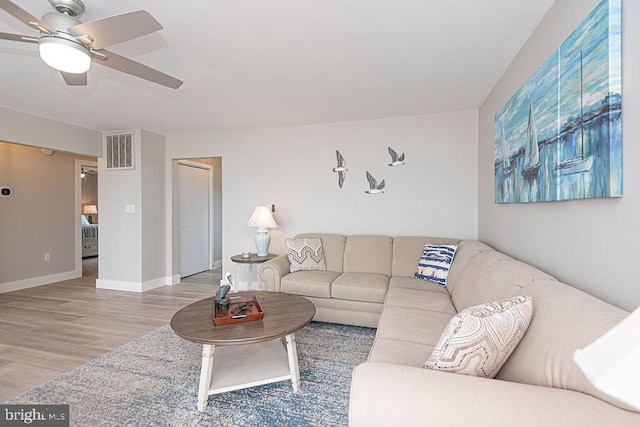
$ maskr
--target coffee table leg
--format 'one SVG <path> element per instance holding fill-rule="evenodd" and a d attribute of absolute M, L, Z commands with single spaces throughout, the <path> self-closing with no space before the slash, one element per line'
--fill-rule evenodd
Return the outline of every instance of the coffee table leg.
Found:
<path fill-rule="evenodd" d="M 207 408 L 209 392 L 211 384 L 214 358 L 213 360 L 215 345 L 203 345 L 201 374 L 200 378 L 198 396 L 198 402 L 197 407 L 200 412 L 202 412 Z"/>
<path fill-rule="evenodd" d="M 298 359 L 295 338 L 294 334 L 290 334 L 286 336 L 287 350 L 288 355 L 290 372 L 292 376 L 291 380 L 294 391 L 298 392 L 300 384 L 300 379 Z"/>

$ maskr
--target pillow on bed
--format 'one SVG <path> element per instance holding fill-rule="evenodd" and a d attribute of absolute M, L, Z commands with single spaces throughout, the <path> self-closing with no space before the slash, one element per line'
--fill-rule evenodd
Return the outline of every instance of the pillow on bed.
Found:
<path fill-rule="evenodd" d="M 90 225 L 90 224 L 85 215 L 81 215 L 81 225 Z"/>

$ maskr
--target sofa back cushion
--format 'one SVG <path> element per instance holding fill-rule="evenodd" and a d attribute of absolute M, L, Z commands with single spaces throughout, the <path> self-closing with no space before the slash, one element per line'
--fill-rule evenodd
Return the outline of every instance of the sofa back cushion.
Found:
<path fill-rule="evenodd" d="M 470 260 L 474 258 L 479 252 L 493 251 L 493 249 L 484 243 L 474 240 L 464 240 L 460 242 L 459 241 L 454 260 L 447 278 L 447 289 L 450 295 L 452 294 L 454 289 L 461 274 L 466 268 Z"/>
<path fill-rule="evenodd" d="M 452 299 L 458 311 L 473 306 L 511 297 L 517 295 L 524 295 L 522 289 L 536 280 L 555 280 L 553 277 L 530 265 L 510 258 L 502 258 L 497 251 L 492 257 L 489 252 L 484 252 L 482 258 L 489 260 L 500 260 L 492 264 L 485 269 L 478 269 L 473 281 L 460 282 L 454 290 Z"/>
<path fill-rule="evenodd" d="M 370 273 L 379 274 L 391 276 L 391 271 L 393 248 L 393 241 L 391 237 L 385 236 L 361 235 L 348 236 L 345 246 L 343 272 Z"/>
<path fill-rule="evenodd" d="M 403 236 L 393 238 L 392 277 L 414 277 L 419 261 L 424 249 L 424 246 L 428 243 L 443 245 L 457 244 L 461 241 L 457 239 L 430 237 L 407 237 Z"/>
<path fill-rule="evenodd" d="M 502 380 L 572 390 L 589 394 L 625 409 L 633 410 L 599 391 L 592 386 L 573 361 L 572 356 L 576 349 L 582 348 L 594 341 L 626 317 L 628 313 L 579 290 L 554 280 L 537 280 L 523 287 L 522 291 L 533 298 L 535 311 L 527 332 L 496 377 Z"/>
<path fill-rule="evenodd" d="M 470 259 L 466 263 L 455 279 L 451 284 L 451 288 L 447 288 L 458 312 L 470 306 L 468 295 L 475 290 L 477 282 L 486 272 L 497 264 L 509 260 L 513 260 L 509 256 L 493 250 L 488 250 L 476 254 Z M 452 268 L 461 266 L 455 264 L 461 259 L 455 259 L 452 265 Z M 490 302 L 490 300 L 483 302 Z"/>
<path fill-rule="evenodd" d="M 325 262 L 327 271 L 339 273 L 343 273 L 343 263 L 345 248 L 346 236 L 342 235 L 332 234 L 308 233 L 300 234 L 294 237 L 298 238 L 296 239 L 319 237 L 321 239 Z"/>

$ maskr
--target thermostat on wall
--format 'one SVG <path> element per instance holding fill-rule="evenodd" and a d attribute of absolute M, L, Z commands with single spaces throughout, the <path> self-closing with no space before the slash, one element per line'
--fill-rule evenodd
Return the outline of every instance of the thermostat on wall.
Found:
<path fill-rule="evenodd" d="M 4 197 L 8 197 L 11 196 L 12 192 L 11 188 L 7 187 L 1 187 L 0 190 L 0 196 Z"/>

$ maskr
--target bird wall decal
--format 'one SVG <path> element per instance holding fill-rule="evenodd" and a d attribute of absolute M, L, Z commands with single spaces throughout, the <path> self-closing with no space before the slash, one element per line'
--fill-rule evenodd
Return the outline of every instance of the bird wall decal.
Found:
<path fill-rule="evenodd" d="M 346 173 L 348 170 L 346 167 L 346 161 L 338 150 L 336 150 L 337 162 L 337 167 L 333 168 L 333 171 L 338 173 L 338 184 L 340 188 L 342 188 L 346 177 Z"/>
<path fill-rule="evenodd" d="M 404 165 L 405 155 L 403 152 L 399 157 L 396 151 L 394 151 L 391 147 L 387 147 L 392 160 L 389 164 L 389 166 L 395 166 Z"/>
<path fill-rule="evenodd" d="M 366 172 L 366 176 L 369 183 L 369 190 L 366 190 L 365 193 L 369 194 L 373 194 L 382 193 L 385 191 L 381 190 L 385 187 L 385 181 L 383 180 L 378 184 L 377 180 L 367 171 Z"/>

